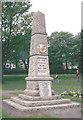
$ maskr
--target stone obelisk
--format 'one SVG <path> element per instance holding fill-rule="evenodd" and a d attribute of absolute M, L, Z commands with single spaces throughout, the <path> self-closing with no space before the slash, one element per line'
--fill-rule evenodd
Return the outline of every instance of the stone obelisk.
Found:
<path fill-rule="evenodd" d="M 51 88 L 51 80 L 54 79 L 50 77 L 49 68 L 48 50 L 47 36 L 46 32 L 45 21 L 45 15 L 38 11 L 39 12 L 34 13 L 33 18 L 32 27 L 31 40 L 30 51 L 29 66 L 29 70 L 28 77 L 24 79 L 26 79 L 26 81 L 27 87 L 25 91 L 25 92 L 30 93 L 30 92 L 34 94 L 38 93 L 39 91 L 39 95 L 42 97 L 43 96 L 50 96 L 52 95 Z"/>

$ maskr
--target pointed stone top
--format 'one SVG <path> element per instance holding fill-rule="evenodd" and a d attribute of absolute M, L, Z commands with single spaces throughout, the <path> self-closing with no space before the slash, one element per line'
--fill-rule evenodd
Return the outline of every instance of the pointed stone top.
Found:
<path fill-rule="evenodd" d="M 39 14 L 37 13 L 44 15 L 42 12 L 38 11 L 35 13 Z"/>
<path fill-rule="evenodd" d="M 32 35 L 37 34 L 46 34 L 45 20 L 45 15 L 39 11 L 35 12 L 33 16 L 32 27 Z"/>

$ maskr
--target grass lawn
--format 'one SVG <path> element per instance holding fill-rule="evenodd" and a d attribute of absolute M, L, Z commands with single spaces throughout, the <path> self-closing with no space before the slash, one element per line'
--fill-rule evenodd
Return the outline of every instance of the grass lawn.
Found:
<path fill-rule="evenodd" d="M 4 81 L 2 85 L 2 89 L 5 90 L 24 90 L 26 88 L 26 84 L 25 77 L 28 75 L 4 75 L 3 77 L 3 81 Z"/>
<path fill-rule="evenodd" d="M 2 88 L 2 84 L 0 82 L 0 91 Z"/>
<path fill-rule="evenodd" d="M 10 99 L 10 97 L 2 96 L 0 96 L 0 100 L 9 99 Z"/>
<path fill-rule="evenodd" d="M 10 97 L 2 96 L 2 100 L 9 99 L 10 99 Z"/>
<path fill-rule="evenodd" d="M 57 117 L 53 115 L 49 115 L 45 114 L 41 115 L 29 116 L 21 116 L 9 115 L 6 111 L 2 110 L 2 114 L 3 118 L 57 118 Z M 62 119 L 57 119 L 60 120 Z"/>
<path fill-rule="evenodd" d="M 83 110 L 80 111 L 83 113 Z"/>
<path fill-rule="evenodd" d="M 80 102 L 78 103 L 83 103 L 83 99 L 79 98 L 79 97 L 67 96 L 66 95 L 61 97 L 64 98 L 71 99 L 71 101 Z"/>
<path fill-rule="evenodd" d="M 24 92 L 11 92 L 13 93 L 9 93 L 13 95 L 14 94 L 15 95 L 24 94 Z"/>
<path fill-rule="evenodd" d="M 79 89 L 80 91 L 81 87 L 81 82 L 77 82 L 77 80 L 76 82 L 77 78 L 75 74 L 59 74 L 59 78 L 60 82 L 58 83 L 55 82 L 56 78 L 54 78 L 55 76 L 56 75 L 51 75 L 54 79 L 53 81 L 52 82 L 52 89 L 60 90 L 64 91 L 65 90 L 78 90 Z M 4 75 L 3 78 L 4 81 L 2 85 L 2 89 L 5 90 L 24 90 L 26 88 L 26 84 L 25 77 L 28 75 L 23 75 L 25 74 L 21 75 Z"/>
<path fill-rule="evenodd" d="M 59 90 L 63 90 L 61 91 L 68 90 L 80 90 L 81 88 L 81 78 L 79 83 L 78 81 L 77 83 L 77 76 L 74 74 L 59 74 L 59 78 L 60 82 L 58 83 L 55 82 L 56 78 L 54 78 L 55 76 L 56 75 L 52 75 L 52 77 L 55 79 L 53 80 L 52 85 L 52 89 L 53 89 L 56 90 L 54 89 Z"/>

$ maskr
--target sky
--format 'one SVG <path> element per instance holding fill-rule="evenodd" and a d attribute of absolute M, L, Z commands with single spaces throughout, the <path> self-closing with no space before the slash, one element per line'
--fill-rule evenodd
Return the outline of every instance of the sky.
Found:
<path fill-rule="evenodd" d="M 39 11 L 43 13 L 44 15 L 45 13 L 46 29 L 48 35 L 49 35 L 53 32 L 57 31 L 59 32 L 61 31 L 73 33 L 75 35 L 81 31 L 81 1 L 83 0 L 30 0 L 32 4 L 32 6 L 30 10 L 31 11 L 35 12 Z"/>

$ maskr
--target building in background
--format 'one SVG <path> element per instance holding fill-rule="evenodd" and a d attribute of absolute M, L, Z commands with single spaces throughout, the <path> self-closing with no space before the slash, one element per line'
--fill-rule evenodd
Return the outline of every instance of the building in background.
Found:
<path fill-rule="evenodd" d="M 5 66 L 5 68 L 11 69 L 11 70 L 16 68 L 16 65 L 10 61 L 8 59 L 7 62 Z"/>
<path fill-rule="evenodd" d="M 78 69 L 78 65 L 72 65 L 72 63 L 70 61 L 68 64 L 67 62 L 68 69 Z M 63 67 L 66 71 L 66 62 L 63 63 Z"/>
<path fill-rule="evenodd" d="M 7 69 L 12 69 L 10 70 L 15 69 L 17 68 L 16 65 L 17 64 L 12 63 L 11 61 L 7 60 L 5 67 Z M 21 60 L 19 60 L 18 65 L 18 67 L 25 70 L 25 65 L 23 61 Z"/>
<path fill-rule="evenodd" d="M 19 67 L 20 68 L 25 70 L 25 65 L 23 61 L 21 60 L 20 59 L 18 65 Z"/>

